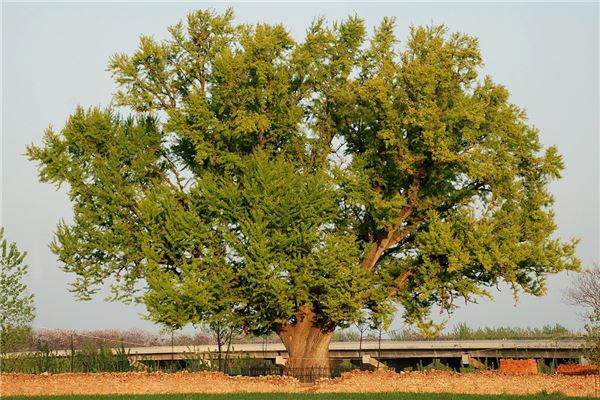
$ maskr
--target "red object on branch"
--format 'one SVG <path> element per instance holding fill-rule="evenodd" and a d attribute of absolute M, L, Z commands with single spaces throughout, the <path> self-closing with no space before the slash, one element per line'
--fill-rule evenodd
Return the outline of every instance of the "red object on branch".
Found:
<path fill-rule="evenodd" d="M 248 332 L 247 328 L 244 324 L 243 329 L 244 334 L 246 334 L 247 336 Z"/>

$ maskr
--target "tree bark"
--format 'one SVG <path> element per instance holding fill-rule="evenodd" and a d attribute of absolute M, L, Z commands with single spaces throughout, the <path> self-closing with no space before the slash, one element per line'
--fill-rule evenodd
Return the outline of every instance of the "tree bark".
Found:
<path fill-rule="evenodd" d="M 224 370 L 222 368 L 222 334 L 221 330 L 220 325 L 217 325 L 216 331 L 217 339 L 218 362 L 218 370 L 220 371 Z"/>
<path fill-rule="evenodd" d="M 308 381 L 320 378 L 330 378 L 329 350 L 329 346 L 333 331 L 325 329 L 317 323 L 315 314 L 313 310 L 305 306 L 301 306 L 296 316 L 296 321 L 292 324 L 285 324 L 277 332 L 287 351 L 289 357 L 286 364 L 286 373 Z"/>

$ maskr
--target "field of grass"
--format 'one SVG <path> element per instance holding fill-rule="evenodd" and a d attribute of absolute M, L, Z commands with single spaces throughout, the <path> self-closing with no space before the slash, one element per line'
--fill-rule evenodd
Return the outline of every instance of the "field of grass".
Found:
<path fill-rule="evenodd" d="M 365 399 L 372 400 L 488 400 L 530 400 L 593 399 L 589 397 L 570 397 L 554 394 L 542 394 L 526 396 L 504 395 L 476 395 L 454 394 L 425 394 L 403 393 L 365 393 L 307 394 L 267 393 L 240 393 L 238 394 L 184 394 L 162 395 L 102 395 L 42 396 L 38 397 L 16 396 L 7 398 L 13 400 L 46 400 L 107 400 L 111 399 L 124 400 L 280 400 L 361 400 Z"/>

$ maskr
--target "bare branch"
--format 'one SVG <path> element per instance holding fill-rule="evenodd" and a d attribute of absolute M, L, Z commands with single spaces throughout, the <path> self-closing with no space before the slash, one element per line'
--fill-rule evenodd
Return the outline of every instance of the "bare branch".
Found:
<path fill-rule="evenodd" d="M 572 287 L 567 290 L 565 294 L 565 298 L 567 302 L 573 305 L 580 306 L 590 310 L 595 315 L 600 315 L 600 269 L 596 263 L 593 268 L 584 271 L 577 275 L 573 280 Z"/>

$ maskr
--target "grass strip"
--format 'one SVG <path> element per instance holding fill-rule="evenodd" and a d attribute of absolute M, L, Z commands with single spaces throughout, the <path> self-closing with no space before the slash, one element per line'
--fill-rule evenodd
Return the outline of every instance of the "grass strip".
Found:
<path fill-rule="evenodd" d="M 349 400 L 475 400 L 485 400 L 489 399 L 500 400 L 546 400 L 577 399 L 581 400 L 592 399 L 591 397 L 571 397 L 558 394 L 550 394 L 542 393 L 534 395 L 472 395 L 452 393 L 448 394 L 412 393 L 337 393 L 313 394 L 267 393 L 237 393 L 235 394 L 163 394 L 141 395 L 73 395 L 51 396 L 12 396 L 3 398 L 14 400 L 24 400 L 28 399 L 43 400 L 114 400 L 232 400 Z"/>

